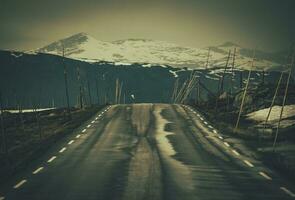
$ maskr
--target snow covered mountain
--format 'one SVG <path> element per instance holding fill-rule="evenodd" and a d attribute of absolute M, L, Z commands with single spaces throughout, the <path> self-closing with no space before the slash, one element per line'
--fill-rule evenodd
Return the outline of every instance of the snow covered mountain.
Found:
<path fill-rule="evenodd" d="M 203 48 L 183 47 L 167 42 L 143 39 L 129 39 L 110 42 L 102 42 L 85 33 L 79 33 L 72 36 L 59 40 L 35 51 L 44 53 L 62 55 L 62 49 L 64 46 L 65 52 L 65 56 L 69 58 L 91 62 L 108 61 L 117 64 L 142 63 L 149 64 L 144 66 L 149 66 L 154 64 L 161 65 L 168 65 L 181 68 L 186 67 L 195 69 L 202 68 L 224 67 L 226 62 L 229 50 L 237 49 L 237 52 L 235 62 L 237 68 L 242 69 L 247 69 L 251 68 L 251 51 L 243 48 L 233 43 L 228 42 L 218 46 L 210 47 L 210 53 L 207 48 Z M 264 56 L 257 57 L 254 66 L 254 70 L 269 70 L 279 68 L 280 64 L 269 58 L 270 56 L 265 56 L 266 53 L 259 53 Z M 209 56 L 209 61 L 207 66 L 208 54 Z"/>

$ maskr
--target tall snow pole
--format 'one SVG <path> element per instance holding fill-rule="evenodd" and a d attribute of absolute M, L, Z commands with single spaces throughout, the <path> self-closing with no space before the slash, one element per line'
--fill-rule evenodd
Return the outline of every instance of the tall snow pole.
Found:
<path fill-rule="evenodd" d="M 240 107 L 240 108 L 237 121 L 236 120 L 236 124 L 233 132 L 236 133 L 239 125 L 240 119 L 243 109 L 245 99 L 247 92 L 248 87 L 249 85 L 251 74 L 251 70 L 254 66 L 255 56 L 255 51 L 254 49 L 252 61 L 251 68 L 249 71 L 246 85 L 244 91 L 241 104 Z"/>
<path fill-rule="evenodd" d="M 233 94 L 233 90 L 234 76 L 234 69 L 235 65 L 236 53 L 236 48 L 234 48 L 233 58 L 231 70 L 231 96 Z"/>
<path fill-rule="evenodd" d="M 231 54 L 231 50 L 229 50 L 227 59 L 223 74 L 222 75 L 220 82 L 219 91 L 219 96 L 224 90 L 224 82 L 225 74 L 227 69 Z"/>
<path fill-rule="evenodd" d="M 273 144 L 273 151 L 275 151 L 277 140 L 279 132 L 280 125 L 284 109 L 285 104 L 288 91 L 289 84 L 291 75 L 292 74 L 292 70 L 294 63 L 294 61 L 295 51 L 292 58 L 291 66 L 289 72 L 287 81 L 284 95 L 282 106 L 279 119 L 277 127 L 275 136 Z"/>
<path fill-rule="evenodd" d="M 69 120 L 71 120 L 71 113 L 70 109 L 69 96 L 68 87 L 67 72 L 65 61 L 65 59 L 64 61 L 65 57 L 64 46 L 62 46 L 62 54 L 64 70 L 64 76 L 65 86 L 65 90 L 67 105 L 67 111 Z"/>
<path fill-rule="evenodd" d="M 208 51 L 207 58 L 206 62 L 205 69 L 207 69 L 209 65 L 210 53 L 211 50 L 209 46 Z"/>

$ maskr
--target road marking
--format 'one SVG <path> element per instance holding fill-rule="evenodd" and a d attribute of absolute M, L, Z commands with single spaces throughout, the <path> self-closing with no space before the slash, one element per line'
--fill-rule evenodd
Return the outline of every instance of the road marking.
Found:
<path fill-rule="evenodd" d="M 219 139 L 223 140 L 224 138 L 222 136 L 218 136 Z"/>
<path fill-rule="evenodd" d="M 232 150 L 233 153 L 238 156 L 240 155 L 236 150 Z"/>
<path fill-rule="evenodd" d="M 64 146 L 59 152 L 59 153 L 63 153 L 66 149 Z"/>
<path fill-rule="evenodd" d="M 250 162 L 247 160 L 243 160 L 244 163 L 250 167 L 254 167 L 254 165 Z"/>
<path fill-rule="evenodd" d="M 204 123 L 205 124 L 207 125 L 208 124 L 205 120 Z"/>
<path fill-rule="evenodd" d="M 81 135 L 79 133 L 76 137 L 76 138 L 80 138 Z"/>
<path fill-rule="evenodd" d="M 96 117 L 95 120 L 98 120 L 98 117 Z"/>
<path fill-rule="evenodd" d="M 12 188 L 17 189 L 27 182 L 27 180 L 25 179 L 16 184 L 16 185 Z"/>
<path fill-rule="evenodd" d="M 58 157 L 55 156 L 53 156 L 46 162 L 50 163 Z"/>
<path fill-rule="evenodd" d="M 93 123 L 91 124 L 95 123 L 94 119 L 91 123 Z"/>
<path fill-rule="evenodd" d="M 68 142 L 68 145 L 70 145 L 75 141 L 73 140 L 72 140 Z"/>
<path fill-rule="evenodd" d="M 101 117 L 101 114 L 98 116 Z"/>
<path fill-rule="evenodd" d="M 201 117 L 200 118 L 203 122 L 204 119 Z"/>
<path fill-rule="evenodd" d="M 43 170 L 44 168 L 43 167 L 39 167 L 39 168 L 32 172 L 32 174 L 36 174 Z"/>
<path fill-rule="evenodd" d="M 230 145 L 226 142 L 224 142 L 224 145 L 228 147 L 230 147 Z"/>
<path fill-rule="evenodd" d="M 292 197 L 295 197 L 295 194 L 286 188 L 284 187 L 280 187 L 280 189 L 284 191 L 284 192 Z"/>
<path fill-rule="evenodd" d="M 88 127 L 87 128 L 91 127 L 91 124 L 90 124 L 86 126 Z"/>
<path fill-rule="evenodd" d="M 86 129 L 83 129 L 82 131 L 83 133 L 86 132 Z"/>
<path fill-rule="evenodd" d="M 213 129 L 213 128 L 210 124 L 208 127 L 212 129 Z"/>
<path fill-rule="evenodd" d="M 217 131 L 215 130 L 213 130 L 213 133 L 217 134 Z"/>
<path fill-rule="evenodd" d="M 201 117 L 199 116 L 201 115 L 197 114 L 198 117 Z"/>
<path fill-rule="evenodd" d="M 272 180 L 272 178 L 263 172 L 259 172 L 260 175 L 269 180 Z"/>

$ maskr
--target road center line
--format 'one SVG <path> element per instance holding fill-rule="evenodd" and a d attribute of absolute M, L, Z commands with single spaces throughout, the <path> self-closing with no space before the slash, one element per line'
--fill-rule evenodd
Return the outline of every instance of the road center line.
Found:
<path fill-rule="evenodd" d="M 208 124 L 205 120 L 204 123 L 205 124 L 207 125 Z"/>
<path fill-rule="evenodd" d="M 46 162 L 50 163 L 57 158 L 55 157 L 57 156 L 53 156 Z"/>
<path fill-rule="evenodd" d="M 280 187 L 280 189 L 284 191 L 284 192 L 292 197 L 295 197 L 295 194 L 286 188 L 284 187 Z"/>
<path fill-rule="evenodd" d="M 17 189 L 27 182 L 27 180 L 25 179 L 16 184 L 16 185 L 12 188 Z"/>
<path fill-rule="evenodd" d="M 263 172 L 259 172 L 260 175 L 269 180 L 272 180 L 272 178 Z"/>
<path fill-rule="evenodd" d="M 95 120 L 98 120 L 98 117 L 96 117 Z"/>
<path fill-rule="evenodd" d="M 86 132 L 86 129 L 83 129 L 82 131 L 83 133 Z"/>
<path fill-rule="evenodd" d="M 76 138 L 80 138 L 81 135 L 79 133 L 76 137 Z"/>
<path fill-rule="evenodd" d="M 88 127 L 87 128 L 91 127 L 91 124 L 90 124 L 86 126 Z"/>
<path fill-rule="evenodd" d="M 236 150 L 232 150 L 233 153 L 238 156 L 240 155 Z"/>
<path fill-rule="evenodd" d="M 94 119 L 91 123 L 93 123 L 91 124 L 95 123 Z"/>
<path fill-rule="evenodd" d="M 230 147 L 230 145 L 226 142 L 224 142 L 224 145 L 228 147 Z"/>
<path fill-rule="evenodd" d="M 213 130 L 213 133 L 217 134 L 217 131 L 215 130 Z"/>
<path fill-rule="evenodd" d="M 66 149 L 64 146 L 59 152 L 59 153 L 63 153 Z"/>
<path fill-rule="evenodd" d="M 68 145 L 70 145 L 75 141 L 73 140 L 72 140 L 68 142 Z"/>
<path fill-rule="evenodd" d="M 218 136 L 219 139 L 223 140 L 224 138 L 222 136 Z"/>
<path fill-rule="evenodd" d="M 213 129 L 213 128 L 210 124 L 208 127 L 212 129 Z"/>
<path fill-rule="evenodd" d="M 203 122 L 204 119 L 201 117 L 200 118 Z"/>
<path fill-rule="evenodd" d="M 43 167 L 39 167 L 39 168 L 32 172 L 32 174 L 36 174 L 43 170 L 44 168 Z"/>
<path fill-rule="evenodd" d="M 254 167 L 254 165 L 250 162 L 247 160 L 243 160 L 244 163 L 250 167 Z"/>

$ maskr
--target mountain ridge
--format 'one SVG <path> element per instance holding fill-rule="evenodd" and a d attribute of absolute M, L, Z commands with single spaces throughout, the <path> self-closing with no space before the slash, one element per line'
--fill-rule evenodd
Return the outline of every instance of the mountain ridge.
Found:
<path fill-rule="evenodd" d="M 173 67 L 180 68 L 186 67 L 194 69 L 217 67 L 224 67 L 228 54 L 229 50 L 237 49 L 236 62 L 236 67 L 240 69 L 249 69 L 251 68 L 249 64 L 252 59 L 251 55 L 252 50 L 244 48 L 237 44 L 229 41 L 219 45 L 206 48 L 184 47 L 176 44 L 163 41 L 139 38 L 131 38 L 122 40 L 118 40 L 110 42 L 106 42 L 98 40 L 87 33 L 83 32 L 61 39 L 34 51 L 38 52 L 58 55 L 62 55 L 62 49 L 65 48 L 65 56 L 69 58 L 90 62 L 106 61 L 110 62 L 131 63 L 146 63 L 164 65 L 169 65 Z M 280 58 L 272 59 L 276 55 L 260 51 L 255 62 L 255 70 L 276 70 L 281 67 Z M 209 61 L 207 65 L 208 55 L 208 48 L 210 48 Z"/>

